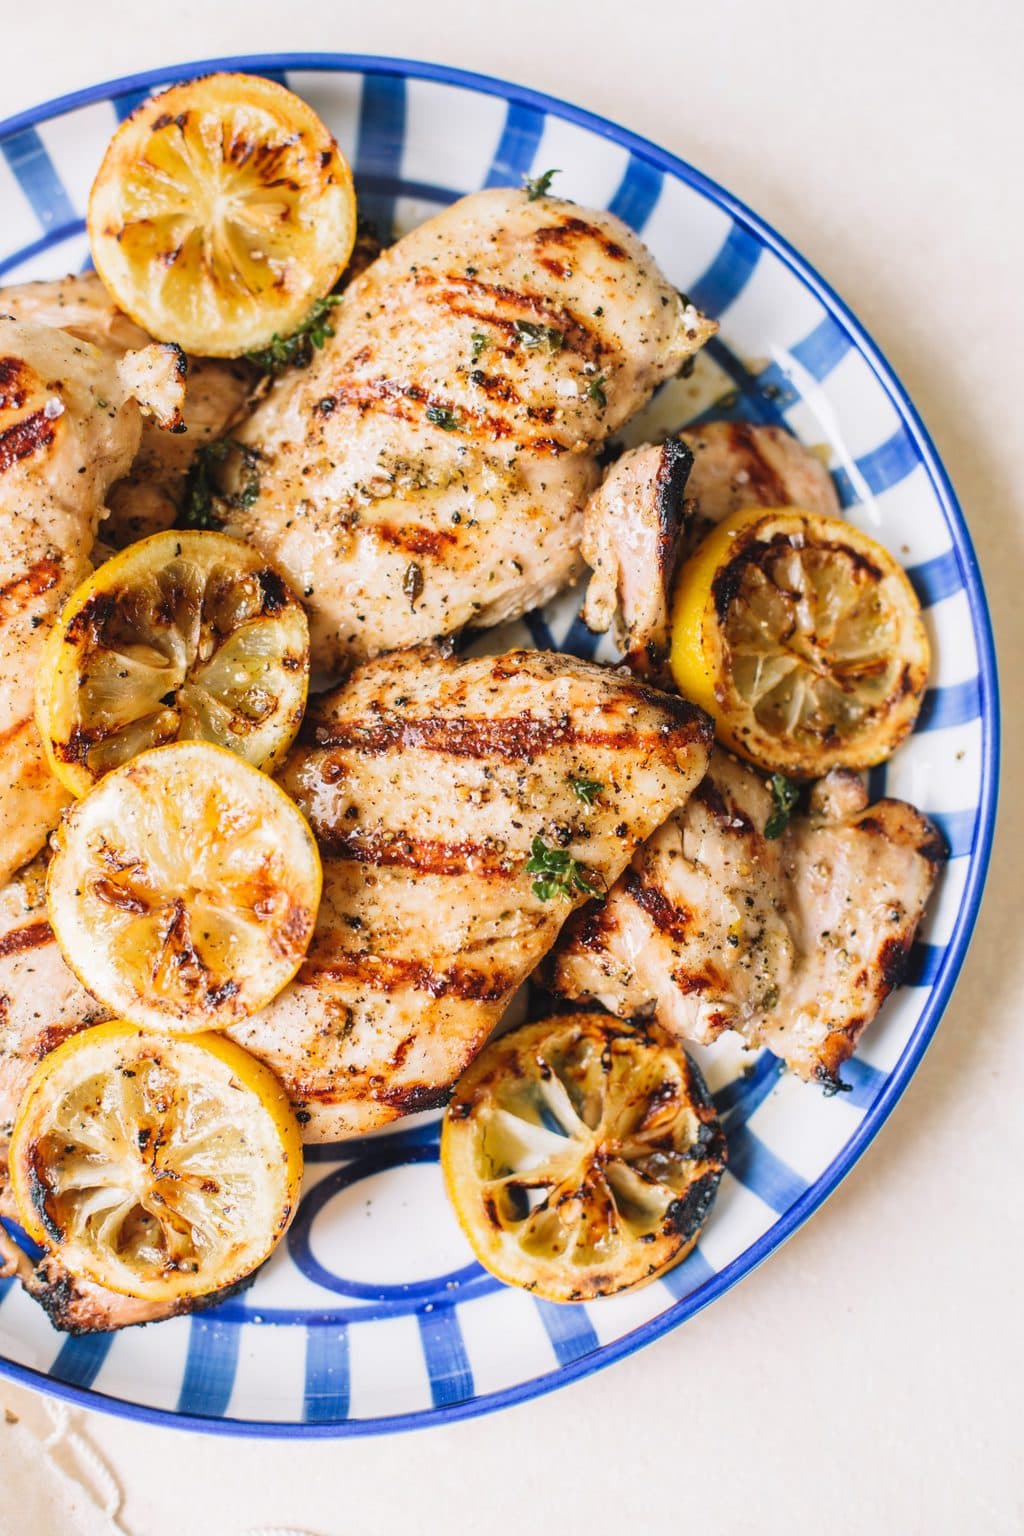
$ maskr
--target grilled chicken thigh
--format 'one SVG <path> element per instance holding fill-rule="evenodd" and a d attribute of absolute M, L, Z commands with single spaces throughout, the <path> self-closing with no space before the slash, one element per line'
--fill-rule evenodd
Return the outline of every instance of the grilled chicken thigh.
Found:
<path fill-rule="evenodd" d="M 593 570 L 582 610 L 583 621 L 594 631 L 605 631 L 615 622 L 617 639 L 627 664 L 637 673 L 658 680 L 664 676 L 669 646 L 672 587 L 685 527 L 694 515 L 695 505 L 684 497 L 694 458 L 686 444 L 672 438 L 659 446 L 644 446 L 626 453 L 610 467 L 601 485 L 590 498 L 585 509 L 582 554 Z"/>
<path fill-rule="evenodd" d="M 530 651 L 461 661 L 426 648 L 369 662 L 319 707 L 281 779 L 310 819 L 324 853 L 324 893 L 317 932 L 297 980 L 267 1009 L 230 1032 L 282 1078 L 314 1141 L 345 1136 L 440 1102 L 498 1021 L 513 994 L 549 949 L 574 906 L 613 884 L 638 846 L 690 792 L 704 772 L 710 740 L 709 722 L 695 707 L 654 692 L 625 675 L 562 655 Z"/>
<path fill-rule="evenodd" d="M 903 964 L 945 854 L 936 828 L 908 804 L 886 799 L 869 806 L 859 778 L 837 770 L 812 789 L 809 814 L 795 816 L 782 836 L 771 841 L 763 834 L 773 801 L 759 774 L 717 749 L 707 776 L 688 802 L 642 847 L 604 905 L 588 909 L 567 927 L 552 963 L 552 986 L 573 999 L 596 999 L 623 1018 L 649 1012 L 680 1038 L 706 1043 L 732 1028 L 750 1045 L 767 1045 L 799 1075 L 835 1089 L 840 1066 L 853 1053 L 857 1040 L 901 975 Z"/>
<path fill-rule="evenodd" d="M 841 515 L 833 480 L 819 458 L 784 430 L 740 422 L 713 422 L 684 432 L 660 445 L 635 448 L 614 463 L 586 505 L 581 553 L 593 570 L 583 608 L 584 622 L 597 632 L 613 626 L 627 664 L 635 671 L 654 680 L 666 680 L 672 588 L 678 561 L 694 550 L 713 525 L 746 506 L 796 506 L 825 515 Z"/>
<path fill-rule="evenodd" d="M 38 851 L 67 797 L 47 768 L 33 717 L 36 670 L 45 636 L 66 596 L 89 571 L 89 558 L 110 484 L 129 469 L 143 429 L 140 402 L 172 430 L 180 428 L 184 361 L 177 348 L 153 345 L 118 356 L 55 329 L 0 316 L 0 881 Z"/>
<path fill-rule="evenodd" d="M 153 422 L 144 422 L 138 451 L 128 472 L 111 486 L 107 496 L 107 513 L 101 531 L 104 542 L 118 548 L 174 525 L 182 508 L 187 472 L 197 449 L 222 436 L 244 410 L 256 378 L 254 369 L 243 361 L 191 357 L 189 361 L 187 392 L 182 411 L 186 432 L 169 434 Z M 12 287 L 0 291 L 0 310 L 16 318 L 59 328 L 116 355 L 148 345 L 150 337 L 117 307 L 95 272 Z"/>
<path fill-rule="evenodd" d="M 841 509 L 833 478 L 820 458 L 785 429 L 745 422 L 719 421 L 684 430 L 679 437 L 693 452 L 694 461 L 686 493 L 695 500 L 697 514 L 687 532 L 687 552 L 705 536 L 710 527 L 743 508 L 793 506 L 824 516 L 841 516 Z"/>
<path fill-rule="evenodd" d="M 361 659 L 470 626 L 495 625 L 545 601 L 578 574 L 583 507 L 599 476 L 595 451 L 716 328 L 667 285 L 644 246 L 616 217 L 545 196 L 530 200 L 524 191 L 501 189 L 471 195 L 422 225 L 384 253 L 351 285 L 333 320 L 335 333 L 307 370 L 283 376 L 237 435 L 259 453 L 258 492 L 237 504 L 251 469 L 237 467 L 227 530 L 253 541 L 283 565 L 310 612 L 314 662 L 325 672 L 342 672 Z"/>

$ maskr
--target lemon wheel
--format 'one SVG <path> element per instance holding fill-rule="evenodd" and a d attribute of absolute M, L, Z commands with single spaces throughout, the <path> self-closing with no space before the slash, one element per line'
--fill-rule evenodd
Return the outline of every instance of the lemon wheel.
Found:
<path fill-rule="evenodd" d="M 346 264 L 355 239 L 356 213 L 351 173 L 334 140 L 315 112 L 285 87 L 254 75 L 221 73 L 177 85 L 139 106 L 114 133 L 90 193 L 87 229 L 96 270 L 118 305 L 155 337 L 200 355 L 237 356 L 296 330 L 316 300 L 328 292 Z"/>
<path fill-rule="evenodd" d="M 255 766 L 271 772 L 283 758 L 297 731 L 305 705 L 309 671 L 309 636 L 305 612 L 278 570 L 252 547 L 218 533 L 168 531 L 134 544 L 101 566 L 71 596 L 47 639 L 36 682 L 36 719 L 53 771 L 71 792 L 81 797 L 107 772 L 147 749 L 181 739 L 200 738 L 231 749 Z"/>
<path fill-rule="evenodd" d="M 297 1201 L 303 1163 L 300 1133 L 284 1092 L 271 1072 L 237 1045 L 218 1036 L 161 1037 L 118 1021 L 81 1031 L 42 1059 L 22 1097 L 9 1152 L 10 1179 L 22 1222 L 33 1239 L 56 1252 L 67 1270 L 116 1292 L 158 1302 L 204 1295 L 241 1280 L 266 1259 L 286 1229 Z"/>
<path fill-rule="evenodd" d="M 447 1189 L 462 1227 L 480 1262 L 499 1278 L 558 1302 L 588 1300 L 651 1280 L 684 1257 L 694 1247 L 714 1199 L 726 1156 L 724 1137 L 700 1075 L 686 1054 L 658 1026 L 627 1026 L 605 1014 L 583 1013 L 556 1017 L 518 1029 L 488 1046 L 461 1079 L 442 1126 L 441 1159 Z"/>
<path fill-rule="evenodd" d="M 300 811 L 273 781 L 226 750 L 205 743 L 189 742 L 153 749 L 110 773 L 68 813 L 54 835 L 47 887 L 50 921 L 65 958 L 85 987 L 115 1014 L 137 1025 L 183 1032 L 229 1027 L 265 1005 L 285 986 L 299 967 L 312 936 L 321 890 L 321 866 L 314 838 Z"/>
<path fill-rule="evenodd" d="M 754 508 L 732 514 L 711 533 L 677 575 L 671 665 L 680 692 L 712 714 L 721 741 L 763 769 L 800 778 L 820 777 L 834 767 L 865 768 L 887 759 L 913 727 L 928 679 L 930 653 L 917 599 L 905 572 L 882 546 L 848 522 L 791 508 L 766 511 Z"/>

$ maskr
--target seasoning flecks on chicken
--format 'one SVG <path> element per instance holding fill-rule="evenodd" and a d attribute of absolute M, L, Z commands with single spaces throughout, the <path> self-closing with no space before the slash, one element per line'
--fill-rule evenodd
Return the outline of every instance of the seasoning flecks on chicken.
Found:
<path fill-rule="evenodd" d="M 252 540 L 283 566 L 310 612 L 314 663 L 323 671 L 343 672 L 362 659 L 470 626 L 491 626 L 537 606 L 578 575 L 584 501 L 598 481 L 597 449 L 716 328 L 670 287 L 639 240 L 615 216 L 517 190 L 493 189 L 463 199 L 386 250 L 350 287 L 332 319 L 334 333 L 306 370 L 283 376 L 237 435 L 259 454 L 259 489 L 250 505 L 231 508 L 226 530 Z M 242 489 L 244 472 L 237 468 L 233 491 Z"/>
<path fill-rule="evenodd" d="M 686 532 L 685 553 L 691 550 L 704 538 L 711 527 L 742 508 L 761 506 L 770 508 L 792 506 L 823 516 L 840 517 L 841 509 L 835 485 L 828 470 L 818 455 L 783 428 L 740 421 L 714 421 L 682 431 L 679 436 L 692 452 L 694 461 L 686 492 L 696 503 L 696 514 Z"/>
<path fill-rule="evenodd" d="M 552 963 L 552 985 L 562 996 L 597 1000 L 623 1018 L 650 1012 L 680 1039 L 708 1043 L 725 1030 L 736 1030 L 750 1046 L 768 1046 L 799 1075 L 835 1089 L 840 1069 L 899 976 L 946 851 L 934 826 L 907 803 L 884 798 L 871 806 L 857 776 L 838 769 L 812 789 L 809 813 L 794 816 L 777 840 L 763 834 L 774 803 L 761 775 L 716 749 L 707 776 L 685 805 L 642 847 L 602 907 L 582 914 L 567 928 Z"/>
<path fill-rule="evenodd" d="M 116 548 L 173 526 L 181 513 L 188 470 L 198 449 L 223 436 L 242 413 L 256 381 L 255 371 L 246 361 L 189 357 L 187 394 L 181 410 L 186 432 L 172 434 L 145 420 L 137 453 L 128 472 L 110 487 L 101 535 L 105 543 Z M 58 328 L 120 357 L 125 351 L 145 347 L 152 339 L 116 306 L 97 275 L 92 272 L 51 281 L 35 282 L 0 290 L 0 310 L 16 318 Z"/>
<path fill-rule="evenodd" d="M 587 501 L 581 553 L 594 572 L 589 582 L 582 612 L 587 627 L 600 633 L 615 624 L 616 637 L 629 668 L 656 681 L 664 678 L 669 646 L 672 587 L 686 523 L 693 517 L 695 504 L 686 499 L 686 488 L 694 456 L 683 442 L 672 439 L 658 446 L 642 446 L 625 454 L 610 467 L 601 485 Z"/>
<path fill-rule="evenodd" d="M 312 1141 L 347 1136 L 440 1102 L 496 1024 L 512 996 L 551 946 L 574 907 L 612 885 L 637 847 L 688 794 L 703 774 L 710 743 L 710 724 L 700 711 L 621 674 L 568 656 L 529 651 L 457 662 L 429 647 L 368 662 L 319 706 L 281 781 L 308 816 L 324 852 L 324 890 L 317 932 L 297 979 L 267 1009 L 229 1032 L 281 1077 Z"/>
<path fill-rule="evenodd" d="M 180 429 L 185 357 L 174 347 L 153 345 L 117 356 L 56 329 L 0 316 L 0 741 L 0 881 L 40 849 L 68 797 L 47 768 L 33 716 L 36 671 L 45 637 L 65 598 L 90 570 L 89 559 L 109 486 L 131 466 L 142 430 L 141 403 L 172 431 Z"/>

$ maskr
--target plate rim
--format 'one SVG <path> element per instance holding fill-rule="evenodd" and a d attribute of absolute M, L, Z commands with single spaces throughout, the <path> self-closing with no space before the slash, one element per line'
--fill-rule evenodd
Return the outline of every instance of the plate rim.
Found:
<path fill-rule="evenodd" d="M 301 71 L 395 76 L 432 81 L 479 92 L 559 117 L 622 146 L 690 186 L 749 230 L 813 292 L 827 311 L 842 325 L 889 399 L 920 456 L 949 527 L 964 584 L 978 656 L 982 750 L 977 829 L 960 906 L 947 948 L 920 1016 L 881 1094 L 836 1156 L 804 1193 L 763 1235 L 694 1292 L 620 1338 L 538 1377 L 454 1404 L 372 1418 L 314 1422 L 226 1418 L 157 1408 L 57 1381 L 43 1371 L 0 1357 L 0 1375 L 81 1407 L 163 1427 L 241 1437 L 288 1439 L 333 1439 L 416 1430 L 493 1413 L 546 1394 L 616 1363 L 683 1324 L 761 1265 L 829 1198 L 871 1144 L 909 1085 L 950 1002 L 979 913 L 994 840 L 1000 764 L 1001 715 L 994 638 L 988 602 L 970 532 L 949 475 L 912 398 L 886 356 L 844 300 L 808 260 L 768 222 L 711 177 L 659 145 L 597 113 L 517 82 L 436 62 L 362 53 L 302 51 L 218 56 L 134 72 L 57 96 L 0 120 L 0 138 L 113 96 L 215 71 Z"/>

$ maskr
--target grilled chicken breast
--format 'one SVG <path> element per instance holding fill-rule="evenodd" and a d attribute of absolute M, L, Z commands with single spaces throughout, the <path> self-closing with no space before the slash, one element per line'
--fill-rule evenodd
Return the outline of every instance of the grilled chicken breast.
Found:
<path fill-rule="evenodd" d="M 767 1045 L 800 1076 L 836 1089 L 840 1070 L 899 975 L 946 851 L 935 827 L 908 804 L 888 798 L 871 805 L 857 776 L 837 770 L 812 789 L 809 813 L 794 816 L 782 836 L 770 841 L 764 834 L 773 799 L 759 774 L 717 749 L 706 777 L 687 803 L 641 848 L 603 906 L 588 909 L 567 927 L 552 963 L 551 986 L 573 999 L 596 999 L 621 1017 L 651 1013 L 681 1039 L 708 1043 L 725 1030 L 736 1030 L 750 1046 Z"/>
<path fill-rule="evenodd" d="M 128 472 L 111 486 L 106 498 L 106 512 L 101 532 L 104 543 L 116 548 L 173 526 L 182 508 L 187 473 L 197 449 L 223 436 L 244 411 L 256 380 L 256 371 L 244 361 L 190 357 L 187 392 L 182 408 L 185 432 L 170 434 L 153 422 L 144 421 L 138 450 Z M 0 292 L 0 311 L 22 320 L 59 328 L 118 356 L 129 350 L 145 347 L 152 339 L 116 306 L 95 272 L 6 288 Z"/>
<path fill-rule="evenodd" d="M 309 609 L 314 660 L 321 671 L 339 673 L 365 658 L 471 626 L 495 625 L 542 603 L 577 575 L 584 503 L 599 478 L 595 451 L 716 328 L 669 287 L 643 245 L 615 216 L 518 190 L 496 189 L 464 198 L 393 245 L 351 285 L 333 319 L 335 333 L 307 370 L 283 376 L 237 435 L 259 453 L 257 494 L 238 497 L 251 479 L 251 467 L 236 467 L 226 530 L 252 540 L 282 565 Z"/>
<path fill-rule="evenodd" d="M 281 780 L 308 816 L 324 852 L 324 893 L 314 942 L 295 982 L 267 1009 L 229 1033 L 267 1062 L 284 1082 L 312 1140 L 333 1139 L 369 1129 L 410 1111 L 438 1104 L 498 1021 L 514 993 L 548 950 L 569 914 L 592 892 L 610 888 L 638 846 L 691 791 L 703 774 L 710 742 L 709 722 L 695 707 L 652 691 L 628 676 L 562 655 L 530 651 L 459 661 L 428 648 L 368 662 L 317 709 Z M 527 867 L 541 846 L 540 869 Z"/>
<path fill-rule="evenodd" d="M 694 515 L 696 504 L 685 499 L 687 483 L 694 457 L 685 443 L 672 439 L 658 446 L 644 446 L 626 453 L 610 467 L 601 485 L 590 498 L 585 509 L 582 554 L 593 570 L 581 615 L 589 628 L 600 633 L 615 624 L 616 638 L 627 664 L 637 673 L 657 680 L 664 677 L 669 648 L 672 587 L 685 527 Z"/>
<path fill-rule="evenodd" d="M 841 509 L 834 482 L 825 464 L 815 453 L 784 429 L 745 422 L 719 421 L 684 430 L 679 437 L 692 451 L 694 461 L 686 493 L 696 501 L 696 515 L 687 530 L 686 552 L 695 547 L 712 526 L 742 508 L 795 506 L 823 516 L 841 516 Z"/>
<path fill-rule="evenodd" d="M 118 356 L 55 329 L 0 316 L 0 881 L 31 857 L 41 846 L 67 797 L 47 768 L 33 718 L 35 675 L 44 638 L 66 596 L 89 571 L 89 558 L 109 486 L 130 468 L 143 429 L 140 402 L 173 431 L 181 427 L 184 358 L 176 348 L 153 345 Z"/>

